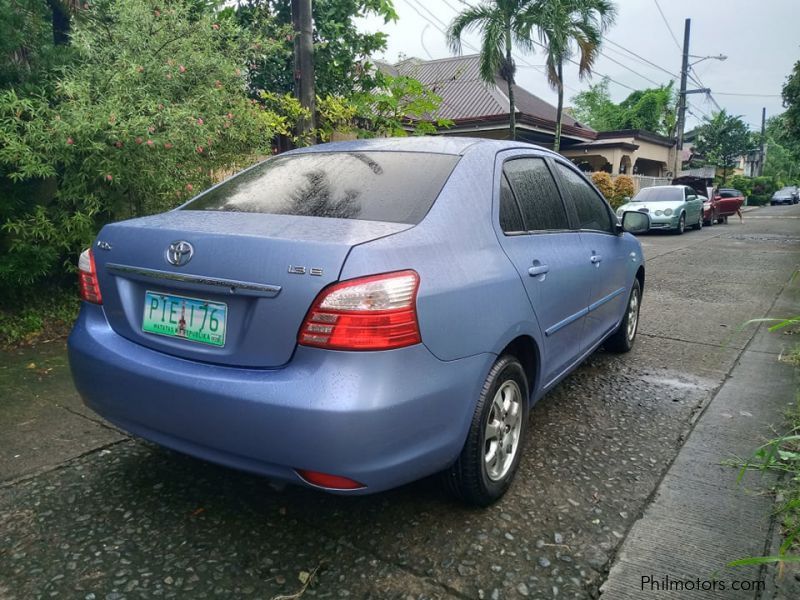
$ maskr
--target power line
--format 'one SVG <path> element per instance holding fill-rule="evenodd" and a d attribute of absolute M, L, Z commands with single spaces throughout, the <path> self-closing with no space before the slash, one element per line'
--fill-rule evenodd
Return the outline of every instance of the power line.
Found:
<path fill-rule="evenodd" d="M 605 44 L 602 47 L 601 52 L 606 57 L 608 52 L 612 52 L 619 60 L 631 61 L 637 65 L 649 69 L 649 65 L 640 59 L 629 55 L 615 48 Z"/>
<path fill-rule="evenodd" d="M 682 52 L 682 48 L 670 26 L 668 21 L 665 16 L 659 4 L 658 0 L 654 0 L 656 6 L 659 12 L 664 23 L 668 30 L 671 37 L 679 51 Z"/>
<path fill-rule="evenodd" d="M 631 50 L 605 37 L 605 41 L 621 49 L 637 58 L 651 66 L 654 67 L 676 79 L 681 77 L 661 66 L 656 64 L 642 56 Z"/>
<path fill-rule="evenodd" d="M 690 77 L 701 87 L 708 89 L 706 85 L 702 81 L 694 68 L 690 66 L 690 70 L 696 75 Z M 712 95 L 710 91 L 706 93 L 706 97 L 712 101 L 718 111 L 722 111 L 723 109 Z"/>
<path fill-rule="evenodd" d="M 661 86 L 661 83 L 655 81 L 643 75 L 631 68 L 625 65 L 613 58 L 605 54 L 606 59 L 614 63 L 631 72 L 645 80 L 657 86 Z"/>
<path fill-rule="evenodd" d="M 780 94 L 760 94 L 744 93 L 722 92 L 715 92 L 715 94 L 723 96 L 753 97 L 776 98 L 780 98 L 783 96 Z"/>

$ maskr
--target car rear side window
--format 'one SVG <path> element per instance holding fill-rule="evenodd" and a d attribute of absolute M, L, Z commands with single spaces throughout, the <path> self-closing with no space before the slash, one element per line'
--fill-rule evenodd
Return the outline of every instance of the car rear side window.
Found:
<path fill-rule="evenodd" d="M 598 194 L 578 173 L 560 163 L 556 163 L 560 175 L 565 189 L 573 201 L 577 213 L 579 229 L 588 230 L 597 230 L 607 232 L 614 232 L 611 215 L 604 200 Z"/>
<path fill-rule="evenodd" d="M 502 231 L 508 234 L 525 232 L 526 230 L 520 209 L 505 175 L 501 176 L 500 205 L 499 218 Z"/>
<path fill-rule="evenodd" d="M 312 216 L 417 224 L 425 217 L 457 163 L 459 156 L 432 153 L 375 151 L 371 152 L 314 152 L 281 156 L 269 159 L 245 172 L 228 180 L 182 207 L 183 210 L 204 210 Z"/>
<path fill-rule="evenodd" d="M 544 160 L 540 158 L 521 158 L 507 161 L 504 165 L 503 170 L 506 176 L 521 209 L 526 230 L 531 231 L 562 230 L 570 229 L 566 211 L 554 180 Z"/>

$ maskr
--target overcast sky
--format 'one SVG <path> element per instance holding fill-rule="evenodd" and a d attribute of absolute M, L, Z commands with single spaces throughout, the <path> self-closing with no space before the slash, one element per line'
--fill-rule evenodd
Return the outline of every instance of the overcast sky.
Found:
<path fill-rule="evenodd" d="M 783 82 L 800 56 L 800 0 L 672 0 L 646 0 L 617 0 L 618 18 L 606 38 L 678 76 L 681 63 L 681 53 L 668 28 L 682 45 L 685 18 L 691 18 L 690 53 L 699 57 L 724 54 L 728 57 L 725 61 L 705 60 L 694 65 L 694 73 L 712 92 L 715 100 L 730 113 L 740 115 L 754 128 L 760 127 L 761 107 L 766 106 L 768 117 L 782 111 L 780 93 Z M 400 53 L 421 58 L 442 58 L 450 55 L 442 32 L 462 5 L 462 0 L 393 0 L 400 20 L 386 25 L 379 19 L 365 19 L 361 25 L 364 30 L 386 32 L 389 36 L 387 52 L 381 58 L 394 62 Z M 575 67 L 566 71 L 566 105 L 571 96 L 606 74 L 618 83 L 609 84 L 614 101 L 622 100 L 634 89 L 653 87 L 653 82 L 666 83 L 672 77 L 655 67 L 643 63 L 612 44 L 606 43 L 592 79 L 580 82 Z M 526 55 L 517 52 L 517 83 L 555 105 L 555 96 L 542 73 L 543 58 L 541 52 Z M 717 108 L 704 94 L 688 96 L 694 115 L 687 115 L 687 129 L 693 127 L 705 113 L 709 114 Z M 466 44 L 479 48 L 479 37 L 465 36 L 464 53 L 474 53 Z M 726 95 L 730 93 L 771 95 L 763 97 Z M 689 88 L 700 87 L 690 81 Z M 661 6 L 665 19 L 658 13 Z"/>

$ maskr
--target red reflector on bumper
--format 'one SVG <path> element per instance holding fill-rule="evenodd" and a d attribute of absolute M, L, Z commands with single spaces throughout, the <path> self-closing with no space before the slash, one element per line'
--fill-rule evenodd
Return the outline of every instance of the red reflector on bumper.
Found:
<path fill-rule="evenodd" d="M 303 480 L 313 485 L 330 489 L 347 490 L 352 490 L 365 488 L 365 485 L 350 479 L 344 477 L 317 472 L 307 470 L 297 469 L 296 472 Z"/>

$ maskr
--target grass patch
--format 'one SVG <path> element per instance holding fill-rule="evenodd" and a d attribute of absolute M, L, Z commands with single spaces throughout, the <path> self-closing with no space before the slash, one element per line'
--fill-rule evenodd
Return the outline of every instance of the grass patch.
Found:
<path fill-rule="evenodd" d="M 776 515 L 780 520 L 783 540 L 776 556 L 749 557 L 731 562 L 728 567 L 772 563 L 779 563 L 782 567 L 784 563 L 800 563 L 800 389 L 795 392 L 795 402 L 791 410 L 787 412 L 788 431 L 783 435 L 772 439 L 757 449 L 749 460 L 743 463 L 738 463 L 740 470 L 738 479 L 740 483 L 747 471 L 754 470 L 765 472 L 770 471 L 780 474 L 781 478 L 775 488 L 777 508 Z M 792 336 L 800 333 L 800 317 L 793 317 L 785 320 L 759 319 L 755 321 L 775 323 L 768 330 Z M 794 365 L 796 374 L 800 363 L 800 343 L 796 343 L 790 352 L 780 357 L 782 361 Z"/>
<path fill-rule="evenodd" d="M 76 290 L 51 289 L 16 300 L 12 303 L 5 303 L 0 309 L 0 348 L 6 349 L 35 343 L 41 341 L 66 337 L 77 316 L 80 303 Z"/>

